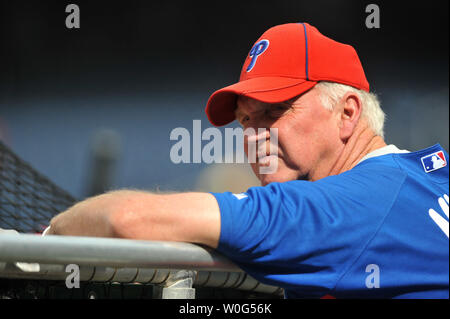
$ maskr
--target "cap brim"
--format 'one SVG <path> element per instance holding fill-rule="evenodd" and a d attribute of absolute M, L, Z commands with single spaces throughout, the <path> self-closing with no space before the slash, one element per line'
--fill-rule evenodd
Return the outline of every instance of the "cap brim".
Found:
<path fill-rule="evenodd" d="M 246 80 L 221 89 L 213 93 L 209 99 L 205 111 L 209 120 L 214 126 L 222 126 L 234 121 L 235 117 L 236 102 L 238 95 L 246 96 L 265 103 L 278 103 L 288 100 L 309 90 L 318 83 L 314 81 L 308 81 L 304 79 L 280 77 L 260 77 Z"/>

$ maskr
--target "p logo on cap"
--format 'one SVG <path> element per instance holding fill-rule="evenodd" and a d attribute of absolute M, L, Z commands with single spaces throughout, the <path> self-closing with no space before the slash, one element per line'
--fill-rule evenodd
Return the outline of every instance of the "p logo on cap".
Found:
<path fill-rule="evenodd" d="M 246 70 L 247 72 L 251 71 L 256 63 L 258 56 L 265 52 L 269 45 L 270 44 L 268 40 L 262 39 L 264 40 L 259 41 L 254 45 L 250 51 L 249 55 L 252 59 Z"/>

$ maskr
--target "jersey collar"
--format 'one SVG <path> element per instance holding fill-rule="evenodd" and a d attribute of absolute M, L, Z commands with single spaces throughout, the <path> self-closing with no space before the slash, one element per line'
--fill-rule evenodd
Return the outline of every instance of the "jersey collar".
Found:
<path fill-rule="evenodd" d="M 369 153 L 362 158 L 357 164 L 357 165 L 364 161 L 365 160 L 374 157 L 376 157 L 389 154 L 400 153 L 408 153 L 411 151 L 405 150 L 401 150 L 394 145 L 392 144 L 386 146 L 375 150 Z"/>

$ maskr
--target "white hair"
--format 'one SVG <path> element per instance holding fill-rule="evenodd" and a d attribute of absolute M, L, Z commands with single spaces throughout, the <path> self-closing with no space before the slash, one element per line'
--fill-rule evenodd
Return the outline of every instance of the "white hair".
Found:
<path fill-rule="evenodd" d="M 380 103 L 376 95 L 350 86 L 338 83 L 332 82 L 320 81 L 315 87 L 321 91 L 320 98 L 323 106 L 327 109 L 332 110 L 335 104 L 348 92 L 356 93 L 360 98 L 362 102 L 362 112 L 361 117 L 367 120 L 369 126 L 377 136 L 378 135 L 384 139 L 384 128 L 385 114 L 381 108 Z"/>

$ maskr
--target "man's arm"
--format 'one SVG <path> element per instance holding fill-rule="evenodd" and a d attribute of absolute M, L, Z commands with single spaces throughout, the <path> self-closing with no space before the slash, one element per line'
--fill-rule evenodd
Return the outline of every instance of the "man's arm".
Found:
<path fill-rule="evenodd" d="M 189 242 L 201 244 L 216 248 L 218 244 L 220 233 L 220 212 L 216 199 L 211 194 L 203 193 L 155 194 L 141 191 L 122 190 L 103 194 L 78 203 L 64 212 L 54 217 L 51 221 L 48 235 L 62 235 L 112 237 L 134 239 Z"/>

